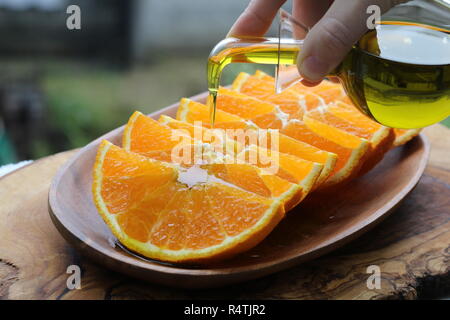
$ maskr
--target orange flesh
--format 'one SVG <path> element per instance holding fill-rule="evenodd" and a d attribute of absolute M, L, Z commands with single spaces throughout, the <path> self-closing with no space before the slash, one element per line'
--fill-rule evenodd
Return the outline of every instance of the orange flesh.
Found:
<path fill-rule="evenodd" d="M 215 183 L 209 183 L 196 185 L 191 188 L 177 181 L 177 170 L 166 166 L 161 163 L 126 151 L 115 146 L 111 146 L 107 152 L 101 165 L 101 195 L 109 213 L 117 216 L 117 220 L 122 230 L 130 237 L 142 242 L 149 242 L 159 247 L 172 250 L 205 248 L 220 243 L 228 236 L 235 236 L 253 226 L 262 216 L 272 203 L 269 199 L 248 192 L 224 185 Z M 236 210 L 236 208 L 245 208 L 245 210 Z"/>

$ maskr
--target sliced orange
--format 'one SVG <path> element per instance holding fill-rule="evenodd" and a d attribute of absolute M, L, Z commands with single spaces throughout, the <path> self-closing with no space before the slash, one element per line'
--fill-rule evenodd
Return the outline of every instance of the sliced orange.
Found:
<path fill-rule="evenodd" d="M 210 140 L 205 144 L 201 141 L 197 141 L 193 138 L 196 134 L 200 136 L 205 136 L 202 131 L 206 129 L 199 127 L 196 128 L 200 133 L 193 132 L 194 127 L 189 124 L 184 125 L 177 128 L 172 128 L 159 121 L 157 121 L 137 111 L 131 116 L 124 130 L 122 145 L 125 150 L 158 160 L 178 164 L 189 167 L 202 161 L 212 161 L 225 155 L 216 154 L 216 150 L 224 151 L 228 151 L 233 155 L 236 151 L 236 147 L 233 141 L 226 140 L 220 135 L 209 136 Z M 163 143 L 147 142 L 155 137 L 162 136 L 167 140 Z"/>
<path fill-rule="evenodd" d="M 362 141 L 368 141 L 359 137 L 355 134 L 350 133 L 334 125 L 330 118 L 327 114 L 323 113 L 318 110 L 314 110 L 306 113 L 303 119 L 304 122 L 311 130 L 344 147 L 351 149 L 357 148 L 361 145 Z"/>
<path fill-rule="evenodd" d="M 347 101 L 345 93 L 340 84 L 336 84 L 328 81 L 323 81 L 320 85 L 311 88 L 298 84 L 286 89 L 295 92 L 298 96 L 298 102 L 302 107 L 303 113 L 302 117 L 314 118 L 331 126 L 347 132 L 357 137 L 367 139 L 370 143 L 368 152 L 366 152 L 360 172 L 362 174 L 368 171 L 380 161 L 391 147 L 394 140 L 394 134 L 393 129 L 383 126 L 371 120 L 360 113 L 354 107 L 342 101 Z M 240 79 L 240 85 L 244 88 L 248 86 L 248 93 L 253 94 L 251 90 L 257 83 L 259 95 L 264 88 L 273 92 L 275 89 L 274 78 L 258 70 L 254 76 L 247 77 L 246 80 Z M 284 102 L 281 95 L 274 95 L 279 97 L 278 102 L 281 108 Z M 285 102 L 290 105 L 292 100 Z M 261 83 L 265 83 L 264 87 Z"/>
<path fill-rule="evenodd" d="M 338 106 L 334 104 L 329 104 L 325 109 L 319 108 L 306 113 L 305 118 L 312 118 L 317 119 L 321 122 L 346 132 L 356 137 L 367 139 L 370 144 L 369 146 L 369 150 L 366 154 L 364 162 L 360 172 L 362 174 L 368 171 L 376 165 L 384 156 L 386 152 L 390 150 L 394 140 L 394 133 L 393 129 L 380 125 L 360 114 Z M 350 136 L 348 140 L 349 142 L 352 138 Z M 336 104 L 342 104 L 340 101 Z"/>
<path fill-rule="evenodd" d="M 221 163 L 214 163 L 200 166 L 205 169 L 210 174 L 242 189 L 267 198 L 278 199 L 284 206 L 285 211 L 289 211 L 306 197 L 309 191 L 303 185 L 295 184 L 277 176 L 266 172 L 259 168 L 249 164 Z"/>
<path fill-rule="evenodd" d="M 218 91 L 218 95 L 216 105 L 217 109 L 223 110 L 231 114 L 236 115 L 244 119 L 249 120 L 257 116 L 266 114 L 272 112 L 277 112 L 277 106 L 271 103 L 266 102 L 259 100 L 247 95 L 222 87 Z"/>
<path fill-rule="evenodd" d="M 173 130 L 148 117 L 143 115 L 141 112 L 137 111 L 133 113 L 124 129 L 122 140 L 123 146 L 137 150 L 141 149 L 148 150 L 161 150 L 173 148 L 179 141 L 173 139 Z M 139 136 L 143 138 L 137 142 L 133 137 L 135 131 L 139 132 Z"/>
<path fill-rule="evenodd" d="M 284 124 L 280 132 L 286 135 L 304 142 L 326 151 L 334 153 L 338 156 L 337 162 L 333 172 L 321 189 L 327 189 L 332 186 L 350 181 L 350 179 L 356 176 L 369 156 L 371 150 L 367 139 L 355 135 L 351 132 L 346 133 L 343 128 L 336 127 L 334 123 L 327 122 L 325 118 L 316 116 L 315 110 L 322 107 L 324 103 L 322 99 L 314 94 L 302 94 L 295 92 L 296 99 L 289 98 L 288 105 L 298 104 L 299 111 L 296 114 L 301 116 L 298 119 L 292 118 Z M 263 100 L 270 96 L 274 96 L 274 79 L 262 72 L 258 72 L 252 76 L 242 73 L 237 77 L 233 83 L 232 88 L 240 92 L 248 94 Z M 278 105 L 282 110 L 283 98 L 283 92 L 296 90 L 291 87 L 282 92 L 278 97 Z"/>
<path fill-rule="evenodd" d="M 328 101 L 333 102 L 339 107 L 347 109 L 348 112 L 344 117 L 349 120 L 349 113 L 353 116 L 359 115 L 360 118 L 361 115 L 352 104 L 349 98 L 345 94 L 341 85 L 339 84 L 332 83 L 328 81 L 323 81 L 318 87 L 309 88 L 309 91 L 318 94 L 324 99 L 324 103 Z M 421 129 L 392 129 L 394 133 L 394 140 L 391 144 L 391 148 L 399 146 L 406 143 L 412 139 L 420 133 Z M 295 88 L 298 90 L 303 90 L 302 88 L 298 89 L 298 87 Z M 371 121 L 371 120 L 367 118 L 367 121 Z M 393 133 L 389 133 L 390 137 Z M 372 121 L 375 124 L 377 124 L 376 122 Z M 378 124 L 380 127 L 384 127 L 382 126 Z M 386 146 L 390 143 L 386 143 Z"/>
<path fill-rule="evenodd" d="M 190 137 L 199 141 L 209 144 L 212 150 L 221 153 L 225 155 L 234 156 L 242 150 L 243 146 L 239 146 L 236 142 L 228 138 L 225 132 L 219 128 L 213 130 L 203 127 L 201 121 L 194 122 L 195 125 L 187 122 L 181 121 L 176 120 L 170 117 L 165 115 L 161 115 L 158 122 L 174 130 L 181 131 L 189 134 Z"/>
<path fill-rule="evenodd" d="M 232 85 L 232 90 L 254 97 L 263 101 L 270 102 L 279 106 L 280 110 L 288 115 L 290 119 L 294 118 L 301 119 L 304 112 L 300 103 L 301 96 L 293 90 L 289 88 L 278 94 L 275 93 L 275 86 L 273 81 L 268 81 L 264 72 L 258 72 L 254 75 L 250 75 L 242 72 L 236 78 Z"/>
<path fill-rule="evenodd" d="M 209 110 L 207 114 L 203 113 L 203 109 L 200 104 L 191 103 L 192 100 L 183 97 L 180 101 L 180 107 L 178 108 L 176 118 L 191 123 L 195 121 L 202 121 L 204 124 L 204 126 L 209 126 L 210 122 Z M 215 123 L 240 121 L 241 119 L 240 117 L 233 115 L 219 112 L 217 109 L 215 117 Z M 186 105 L 190 106 L 187 109 Z"/>
<path fill-rule="evenodd" d="M 368 152 L 362 168 L 360 174 L 367 172 L 377 164 L 383 158 L 385 153 L 390 150 L 394 143 L 395 139 L 395 134 L 394 129 L 386 127 L 370 119 L 362 114 L 352 105 L 350 100 L 345 93 L 341 84 L 328 81 L 322 81 L 322 83 L 315 87 L 307 88 L 301 85 L 296 85 L 291 87 L 299 93 L 305 93 L 319 96 L 322 100 L 326 111 L 336 117 L 331 117 L 330 122 L 340 128 L 356 135 L 367 139 L 370 143 L 370 151 Z"/>
<path fill-rule="evenodd" d="M 321 187 L 321 189 L 327 189 L 330 187 L 347 182 L 351 179 L 356 176 L 362 165 L 369 145 L 367 140 L 360 138 L 357 140 L 353 138 L 349 141 L 345 141 L 346 134 L 338 129 L 327 125 L 322 122 L 307 118 L 308 124 L 300 120 L 294 121 L 290 121 L 288 125 L 280 132 L 291 137 L 305 142 L 323 150 L 334 153 L 338 156 L 335 168 L 330 176 Z M 337 132 L 340 132 L 335 136 L 333 135 Z"/>
<path fill-rule="evenodd" d="M 136 110 L 130 118 L 124 130 L 122 138 L 122 147 L 128 151 L 132 150 L 134 152 L 156 159 L 163 161 L 171 162 L 172 154 L 172 150 L 182 144 L 191 145 L 193 142 L 189 134 L 181 131 L 176 134 L 174 132 L 171 128 L 167 127 L 137 111 Z M 138 135 L 139 139 L 136 138 Z"/>
<path fill-rule="evenodd" d="M 322 164 L 323 168 L 316 182 L 316 186 L 321 185 L 330 175 L 333 171 L 335 167 L 337 159 L 337 155 L 332 152 L 325 151 L 312 145 L 290 137 L 284 134 L 279 134 L 279 152 L 290 155 L 313 162 Z M 192 123 L 199 121 L 204 125 L 210 123 L 208 118 L 209 110 L 207 106 L 203 104 L 187 99 L 182 99 L 177 115 L 177 120 Z M 215 128 L 230 129 L 240 128 L 244 129 L 253 127 L 243 119 L 229 114 L 222 110 L 217 110 Z M 233 121 L 227 123 L 228 118 Z"/>
<path fill-rule="evenodd" d="M 280 171 L 268 171 L 269 167 L 256 162 L 254 164 L 250 163 L 238 162 L 238 159 L 245 159 L 245 154 L 239 155 L 238 152 L 244 153 L 244 146 L 239 147 L 235 141 L 226 138 L 225 134 L 210 133 L 208 128 L 194 126 L 185 122 L 178 121 L 167 116 L 161 116 L 158 122 L 138 112 L 133 116 L 126 128 L 128 143 L 124 143 L 124 150 L 134 152 L 158 160 L 180 164 L 186 167 L 190 167 L 199 164 L 212 175 L 220 174 L 220 178 L 247 191 L 253 192 L 259 195 L 279 199 L 285 206 L 286 210 L 289 210 L 306 196 L 311 189 L 320 173 L 322 166 L 305 160 L 297 160 L 297 166 L 290 165 L 286 171 L 282 166 L 287 166 L 298 159 L 291 160 L 281 156 Z M 147 139 L 149 135 L 159 136 L 159 132 L 169 130 L 174 133 L 180 131 L 189 136 L 192 144 L 182 145 L 183 152 L 186 148 L 189 156 L 186 160 L 182 157 L 173 157 L 173 149 L 155 150 L 151 144 L 148 150 L 141 146 L 139 142 Z M 278 159 L 273 156 L 269 164 L 279 166 Z M 210 139 L 213 135 L 216 139 L 217 144 L 210 144 Z M 268 154 L 261 152 L 261 156 Z M 134 124 L 139 124 L 135 129 Z M 256 150 L 255 154 L 259 155 Z"/>
<path fill-rule="evenodd" d="M 323 167 L 321 164 L 309 161 L 287 154 L 251 145 L 247 147 L 238 155 L 252 163 L 255 161 L 255 165 L 266 170 L 272 171 L 273 166 L 276 165 L 276 175 L 293 183 L 302 185 L 304 189 L 308 191 L 311 190 Z M 251 157 L 255 157 L 255 160 L 251 160 Z"/>
<path fill-rule="evenodd" d="M 291 183 L 299 186 L 293 199 L 284 198 L 288 204 L 287 210 L 291 209 L 293 203 L 298 204 L 311 190 L 320 176 L 323 166 L 322 164 L 302 159 L 289 154 L 282 153 L 276 150 L 271 150 L 271 141 L 269 141 L 268 149 L 248 142 L 250 141 L 238 141 L 232 140 L 236 145 L 234 149 L 236 152 L 235 158 L 231 159 L 231 153 L 227 154 L 227 160 L 235 163 L 239 160 L 257 168 L 261 168 L 267 175 L 271 174 L 287 181 Z M 197 127 L 188 123 L 173 119 L 167 116 L 161 116 L 159 121 L 176 130 L 190 126 L 188 131 L 194 133 Z M 225 180 L 242 187 L 242 185 L 230 180 Z M 230 139 L 226 139 L 226 143 L 230 144 Z M 254 189 L 243 189 L 254 192 Z M 253 129 L 250 133 L 254 132 L 258 132 Z M 203 129 L 203 131 L 207 131 L 211 129 Z M 212 134 L 207 133 L 207 136 Z M 224 137 L 227 134 L 223 133 Z"/>
<path fill-rule="evenodd" d="M 288 210 L 301 202 L 312 189 L 327 190 L 349 180 L 360 172 L 365 172 L 378 162 L 390 147 L 405 143 L 418 134 L 419 130 L 388 129 L 364 117 L 355 110 L 339 84 L 324 82 L 311 89 L 297 84 L 276 95 L 273 78 L 258 70 L 254 76 L 242 73 L 233 82 L 232 90 L 220 88 L 218 97 L 215 128 L 211 129 L 209 110 L 205 105 L 186 99 L 181 100 L 176 120 L 163 115 L 156 121 L 138 112 L 134 113 L 125 127 L 123 137 L 123 149 L 104 141 L 99 146 L 93 172 L 93 198 L 98 211 L 113 233 L 126 247 L 149 258 L 178 263 L 208 263 L 226 258 L 254 247 L 271 232 Z M 267 136 L 268 144 L 263 146 L 255 139 L 263 131 L 277 134 Z M 180 150 L 188 159 L 174 157 Z M 243 139 L 236 135 L 245 131 Z"/>
<path fill-rule="evenodd" d="M 278 106 L 272 103 L 263 101 L 247 95 L 225 88 L 220 88 L 218 92 L 217 104 L 216 105 L 217 109 L 221 110 L 249 121 L 260 128 L 281 129 L 285 122 L 289 119 L 289 115 L 280 110 Z M 218 122 L 223 122 L 220 118 Z"/>
<path fill-rule="evenodd" d="M 393 147 L 397 147 L 402 145 L 408 142 L 421 133 L 421 129 L 394 129 L 395 135 L 395 141 L 394 139 Z"/>
<path fill-rule="evenodd" d="M 184 168 L 128 152 L 103 140 L 98 150 L 93 173 L 93 198 L 98 211 L 113 233 L 126 247 L 148 258 L 179 263 L 206 263 L 222 259 L 252 248 L 268 235 L 284 216 L 284 208 L 278 200 L 260 196 L 222 182 L 217 178 L 211 179 L 205 170 L 197 167 L 195 172 L 190 172 L 191 168 Z"/>
<path fill-rule="evenodd" d="M 362 168 L 359 174 L 364 174 L 373 168 L 376 164 L 382 160 L 384 156 L 393 146 L 395 139 L 395 130 L 382 125 L 370 119 L 359 112 L 353 106 L 346 103 L 338 101 L 339 102 L 328 104 L 327 109 L 330 113 L 350 123 L 352 128 L 364 128 L 364 130 L 359 133 L 355 133 L 357 136 L 366 138 L 370 143 L 371 149 L 367 156 Z"/>
<path fill-rule="evenodd" d="M 319 95 L 323 99 L 326 104 L 339 101 L 344 103 L 351 104 L 351 102 L 340 83 L 334 83 L 330 81 L 324 80 L 318 85 L 314 87 L 308 87 L 308 92 L 313 93 Z M 304 91 L 305 87 L 300 84 L 293 86 L 293 89 L 300 93 Z"/>

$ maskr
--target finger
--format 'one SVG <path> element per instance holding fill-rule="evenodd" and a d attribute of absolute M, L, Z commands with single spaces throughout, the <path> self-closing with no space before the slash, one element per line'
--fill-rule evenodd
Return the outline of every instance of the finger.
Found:
<path fill-rule="evenodd" d="M 235 36 L 239 37 L 246 36 L 250 36 L 259 37 L 264 36 L 267 31 L 270 27 L 274 18 L 279 8 L 283 5 L 286 0 L 252 0 L 247 7 L 234 24 L 229 31 L 228 36 Z"/>
<path fill-rule="evenodd" d="M 318 85 L 323 81 L 311 82 L 305 79 L 303 79 L 300 81 L 304 86 L 309 87 L 313 87 Z"/>
<path fill-rule="evenodd" d="M 306 37 L 304 45 L 298 59 L 299 71 L 302 76 L 311 82 L 316 82 L 320 80 L 339 64 L 351 48 L 354 43 L 362 36 L 367 29 L 366 24 L 365 13 L 367 6 L 364 1 L 358 0 L 336 0 L 327 12 L 311 30 Z"/>
<path fill-rule="evenodd" d="M 332 4 L 333 0 L 323 0 L 319 1 L 303 0 L 294 0 L 292 8 L 292 16 L 297 20 L 301 22 L 302 24 L 310 29 L 318 22 L 327 11 Z"/>
<path fill-rule="evenodd" d="M 382 13 L 403 0 L 335 0 L 327 12 L 311 30 L 305 38 L 305 42 L 298 59 L 299 72 L 303 77 L 311 82 L 315 82 L 320 80 L 335 68 L 341 62 L 352 47 L 361 37 L 367 30 L 367 7 L 372 4 L 376 4 L 380 6 Z"/>

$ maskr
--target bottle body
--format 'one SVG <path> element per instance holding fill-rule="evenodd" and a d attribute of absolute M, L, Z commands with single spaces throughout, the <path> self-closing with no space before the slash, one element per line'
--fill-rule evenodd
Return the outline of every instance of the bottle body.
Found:
<path fill-rule="evenodd" d="M 360 46 L 355 46 L 346 57 L 336 72 L 348 96 L 359 110 L 377 122 L 390 127 L 408 129 L 425 127 L 443 120 L 450 115 L 450 64 L 446 63 L 445 51 L 446 46 L 439 50 L 430 46 L 428 52 L 415 51 L 413 47 L 407 53 L 402 43 L 409 41 L 414 42 L 414 34 L 401 37 L 397 34 L 393 41 L 386 41 L 388 34 L 382 38 L 384 42 L 378 41 L 376 49 L 369 51 L 365 50 L 364 38 L 360 42 Z M 379 52 L 383 50 L 391 55 L 396 60 L 383 58 Z M 369 33 L 364 37 L 369 38 L 374 35 Z M 374 43 L 367 43 L 369 47 Z"/>

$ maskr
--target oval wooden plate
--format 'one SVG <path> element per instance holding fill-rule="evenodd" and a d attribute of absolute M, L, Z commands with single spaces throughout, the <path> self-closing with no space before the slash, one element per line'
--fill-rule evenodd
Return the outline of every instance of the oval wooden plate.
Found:
<path fill-rule="evenodd" d="M 62 235 L 83 254 L 109 268 L 143 280 L 172 286 L 188 288 L 201 288 L 221 286 L 257 278 L 285 269 L 327 253 L 354 239 L 374 226 L 394 210 L 401 201 L 417 184 L 425 168 L 429 152 L 429 144 L 422 134 L 406 145 L 390 151 L 376 168 L 323 201 L 311 196 L 288 214 L 285 218 L 265 240 L 253 249 L 214 266 L 196 268 L 171 265 L 143 259 L 123 249 L 117 242 L 97 212 L 92 200 L 91 189 L 91 174 L 98 145 L 104 138 L 120 146 L 122 127 L 108 133 L 84 147 L 60 169 L 54 178 L 49 193 L 49 211 L 53 222 Z M 156 120 L 162 113 L 174 117 L 178 103 L 150 115 Z M 198 101 L 205 101 L 205 93 L 191 98 Z"/>

